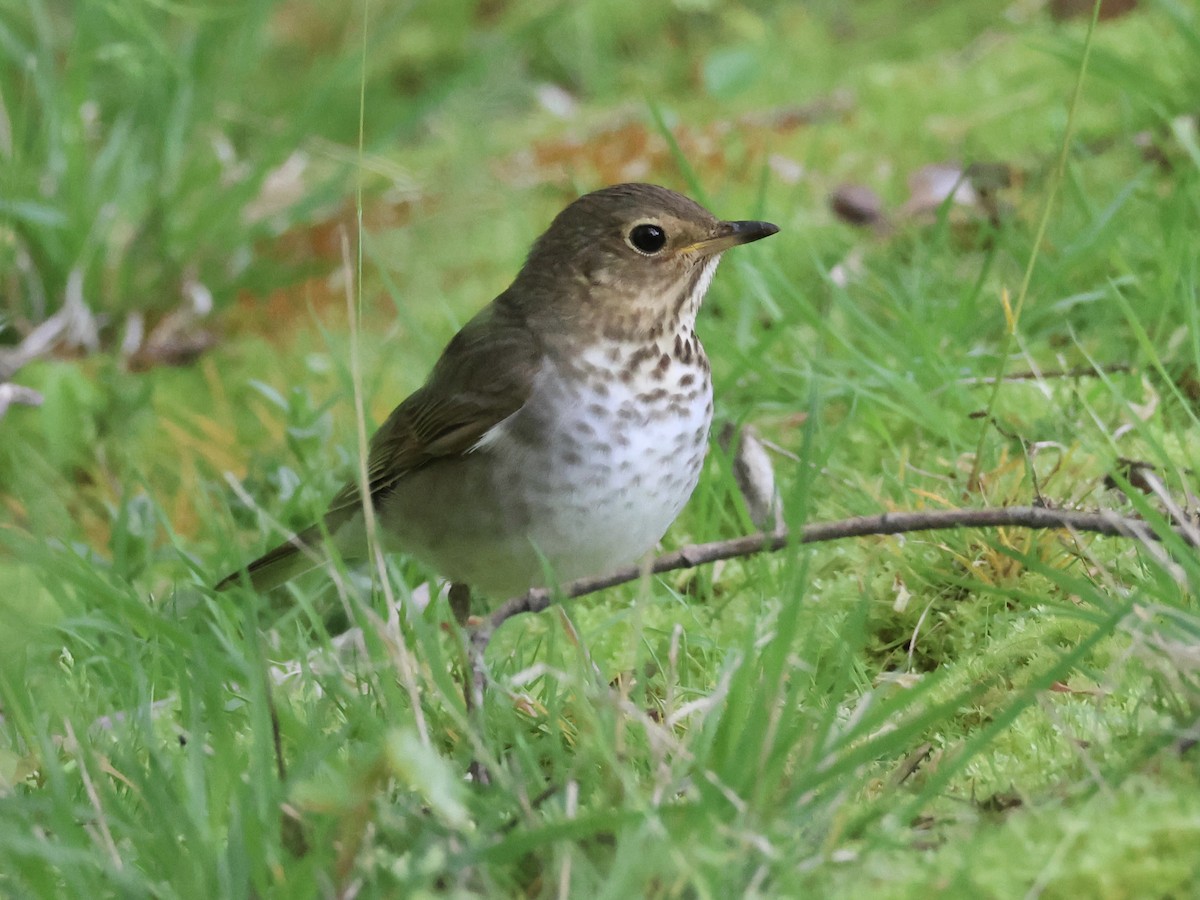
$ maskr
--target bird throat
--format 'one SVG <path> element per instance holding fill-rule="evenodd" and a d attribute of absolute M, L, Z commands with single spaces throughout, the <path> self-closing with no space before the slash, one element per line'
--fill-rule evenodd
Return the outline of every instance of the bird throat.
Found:
<path fill-rule="evenodd" d="M 700 305 L 714 275 L 719 259 L 718 254 L 705 261 L 701 267 L 686 274 L 683 278 L 663 288 L 637 293 L 630 290 L 617 302 L 598 306 L 591 314 L 590 327 L 574 330 L 569 340 L 573 342 L 594 342 L 598 336 L 612 343 L 645 343 L 692 331 Z"/>

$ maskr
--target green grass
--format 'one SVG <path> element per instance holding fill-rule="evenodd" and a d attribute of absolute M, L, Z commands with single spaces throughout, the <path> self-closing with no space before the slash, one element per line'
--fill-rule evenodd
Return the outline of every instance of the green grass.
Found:
<path fill-rule="evenodd" d="M 1196 554 L 1167 540 L 1168 560 L 1133 541 L 1017 531 L 924 534 L 805 547 L 613 590 L 505 624 L 487 652 L 493 680 L 479 723 L 461 699 L 463 652 L 444 603 L 413 611 L 408 594 L 429 574 L 396 557 L 388 588 L 316 572 L 280 599 L 208 592 L 213 580 L 319 512 L 358 457 L 339 227 L 353 223 L 359 179 L 365 223 L 359 364 L 369 425 L 420 383 L 448 337 L 513 276 L 529 243 L 568 199 L 647 163 L 643 177 L 690 191 L 721 216 L 775 220 L 783 233 L 726 258 L 701 315 L 723 421 L 747 422 L 793 455 L 774 459 L 790 525 L 890 509 L 1032 502 L 1127 508 L 1167 531 L 1155 498 L 1105 487 L 1123 457 L 1152 463 L 1178 499 L 1196 491 L 1200 158 L 1193 110 L 1200 27 L 1193 7 L 1161 0 L 1097 28 L 1058 193 L 1052 193 L 1087 24 L 1053 22 L 1032 4 L 710 4 L 421 4 L 330 13 L 306 4 L 78 4 L 69 11 L 31 0 L 1 24 L 0 341 L 8 344 L 61 306 L 74 271 L 102 325 L 98 353 L 42 359 L 15 376 L 44 394 L 43 407 L 9 409 L 0 430 L 0 892 L 6 896 L 929 896 L 1185 896 L 1194 890 L 1200 793 L 1194 737 L 1200 697 Z M 879 235 L 837 221 L 826 198 L 843 181 L 872 186 L 894 212 L 907 198 L 909 173 L 945 159 L 1011 167 L 995 221 L 953 207 Z M 191 366 L 130 372 L 117 350 L 129 312 L 161 318 L 191 282 L 212 291 L 224 339 Z M 734 536 L 750 528 L 724 457 L 717 450 L 667 546 Z M 309 164 L 273 216 L 247 216 L 269 175 L 298 149 Z M 1050 197 L 1047 226 L 1011 345 L 1006 328 Z M 564 122 L 533 99 L 544 82 L 570 90 L 578 110 Z M 802 127 L 779 126 L 778 109 L 815 102 L 848 94 Z M 1088 376 L 1005 382 L 989 405 L 1000 364 L 1008 373 L 1094 368 Z M 277 776 L 270 700 L 277 710 L 287 778 Z M 491 786 L 463 779 L 472 759 L 490 766 Z M 225 141 L 240 165 L 229 171 L 212 148 Z M 364 636 L 350 647 L 333 640 L 351 624 Z"/>

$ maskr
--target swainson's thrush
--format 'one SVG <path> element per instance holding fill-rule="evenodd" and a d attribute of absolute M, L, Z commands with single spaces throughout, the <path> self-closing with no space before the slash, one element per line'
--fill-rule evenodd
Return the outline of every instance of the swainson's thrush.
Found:
<path fill-rule="evenodd" d="M 396 408 L 369 443 L 368 487 L 385 549 L 407 552 L 452 581 L 499 600 L 544 583 L 546 571 L 562 582 L 615 569 L 651 550 L 689 499 L 701 471 L 713 409 L 708 360 L 694 332 L 695 316 L 724 250 L 777 233 L 776 225 L 755 221 L 721 222 L 696 203 L 663 187 L 628 183 L 596 191 L 569 204 L 536 242 L 515 281 L 453 337 L 424 385 Z M 318 564 L 325 531 L 344 558 L 362 557 L 366 548 L 363 500 L 356 480 L 335 496 L 321 524 L 312 526 L 250 564 L 245 570 L 255 589 L 267 590 Z M 218 589 L 240 581 L 240 570 L 223 579 Z"/>

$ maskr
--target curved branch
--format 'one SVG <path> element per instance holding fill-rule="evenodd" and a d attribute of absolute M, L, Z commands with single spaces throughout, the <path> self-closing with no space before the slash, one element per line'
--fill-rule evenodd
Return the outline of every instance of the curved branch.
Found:
<path fill-rule="evenodd" d="M 885 513 L 807 525 L 797 535 L 781 530 L 685 547 L 656 558 L 647 566 L 629 566 L 606 575 L 579 579 L 562 586 L 560 590 L 536 589 L 507 601 L 476 626 L 471 635 L 472 646 L 479 653 L 486 646 L 495 630 L 508 619 L 521 613 L 542 611 L 557 601 L 571 599 L 641 578 L 647 574 L 661 574 L 723 560 L 777 551 L 789 545 L 825 542 L 849 537 L 885 535 L 934 530 L 989 527 L 1022 527 L 1034 529 L 1061 529 L 1112 536 L 1132 537 L 1144 542 L 1157 540 L 1156 535 L 1145 521 L 1120 515 L 1110 510 L 1088 511 L 1064 510 L 1038 506 L 984 508 Z M 1197 543 L 1185 528 L 1176 531 L 1193 548 Z"/>

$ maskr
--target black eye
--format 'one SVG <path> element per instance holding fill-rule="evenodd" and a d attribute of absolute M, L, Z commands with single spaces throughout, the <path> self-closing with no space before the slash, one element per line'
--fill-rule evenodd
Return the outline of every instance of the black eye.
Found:
<path fill-rule="evenodd" d="M 636 226 L 629 233 L 628 240 L 632 247 L 643 254 L 652 255 L 663 249 L 667 240 L 667 235 L 663 228 L 654 224 L 644 223 Z"/>

